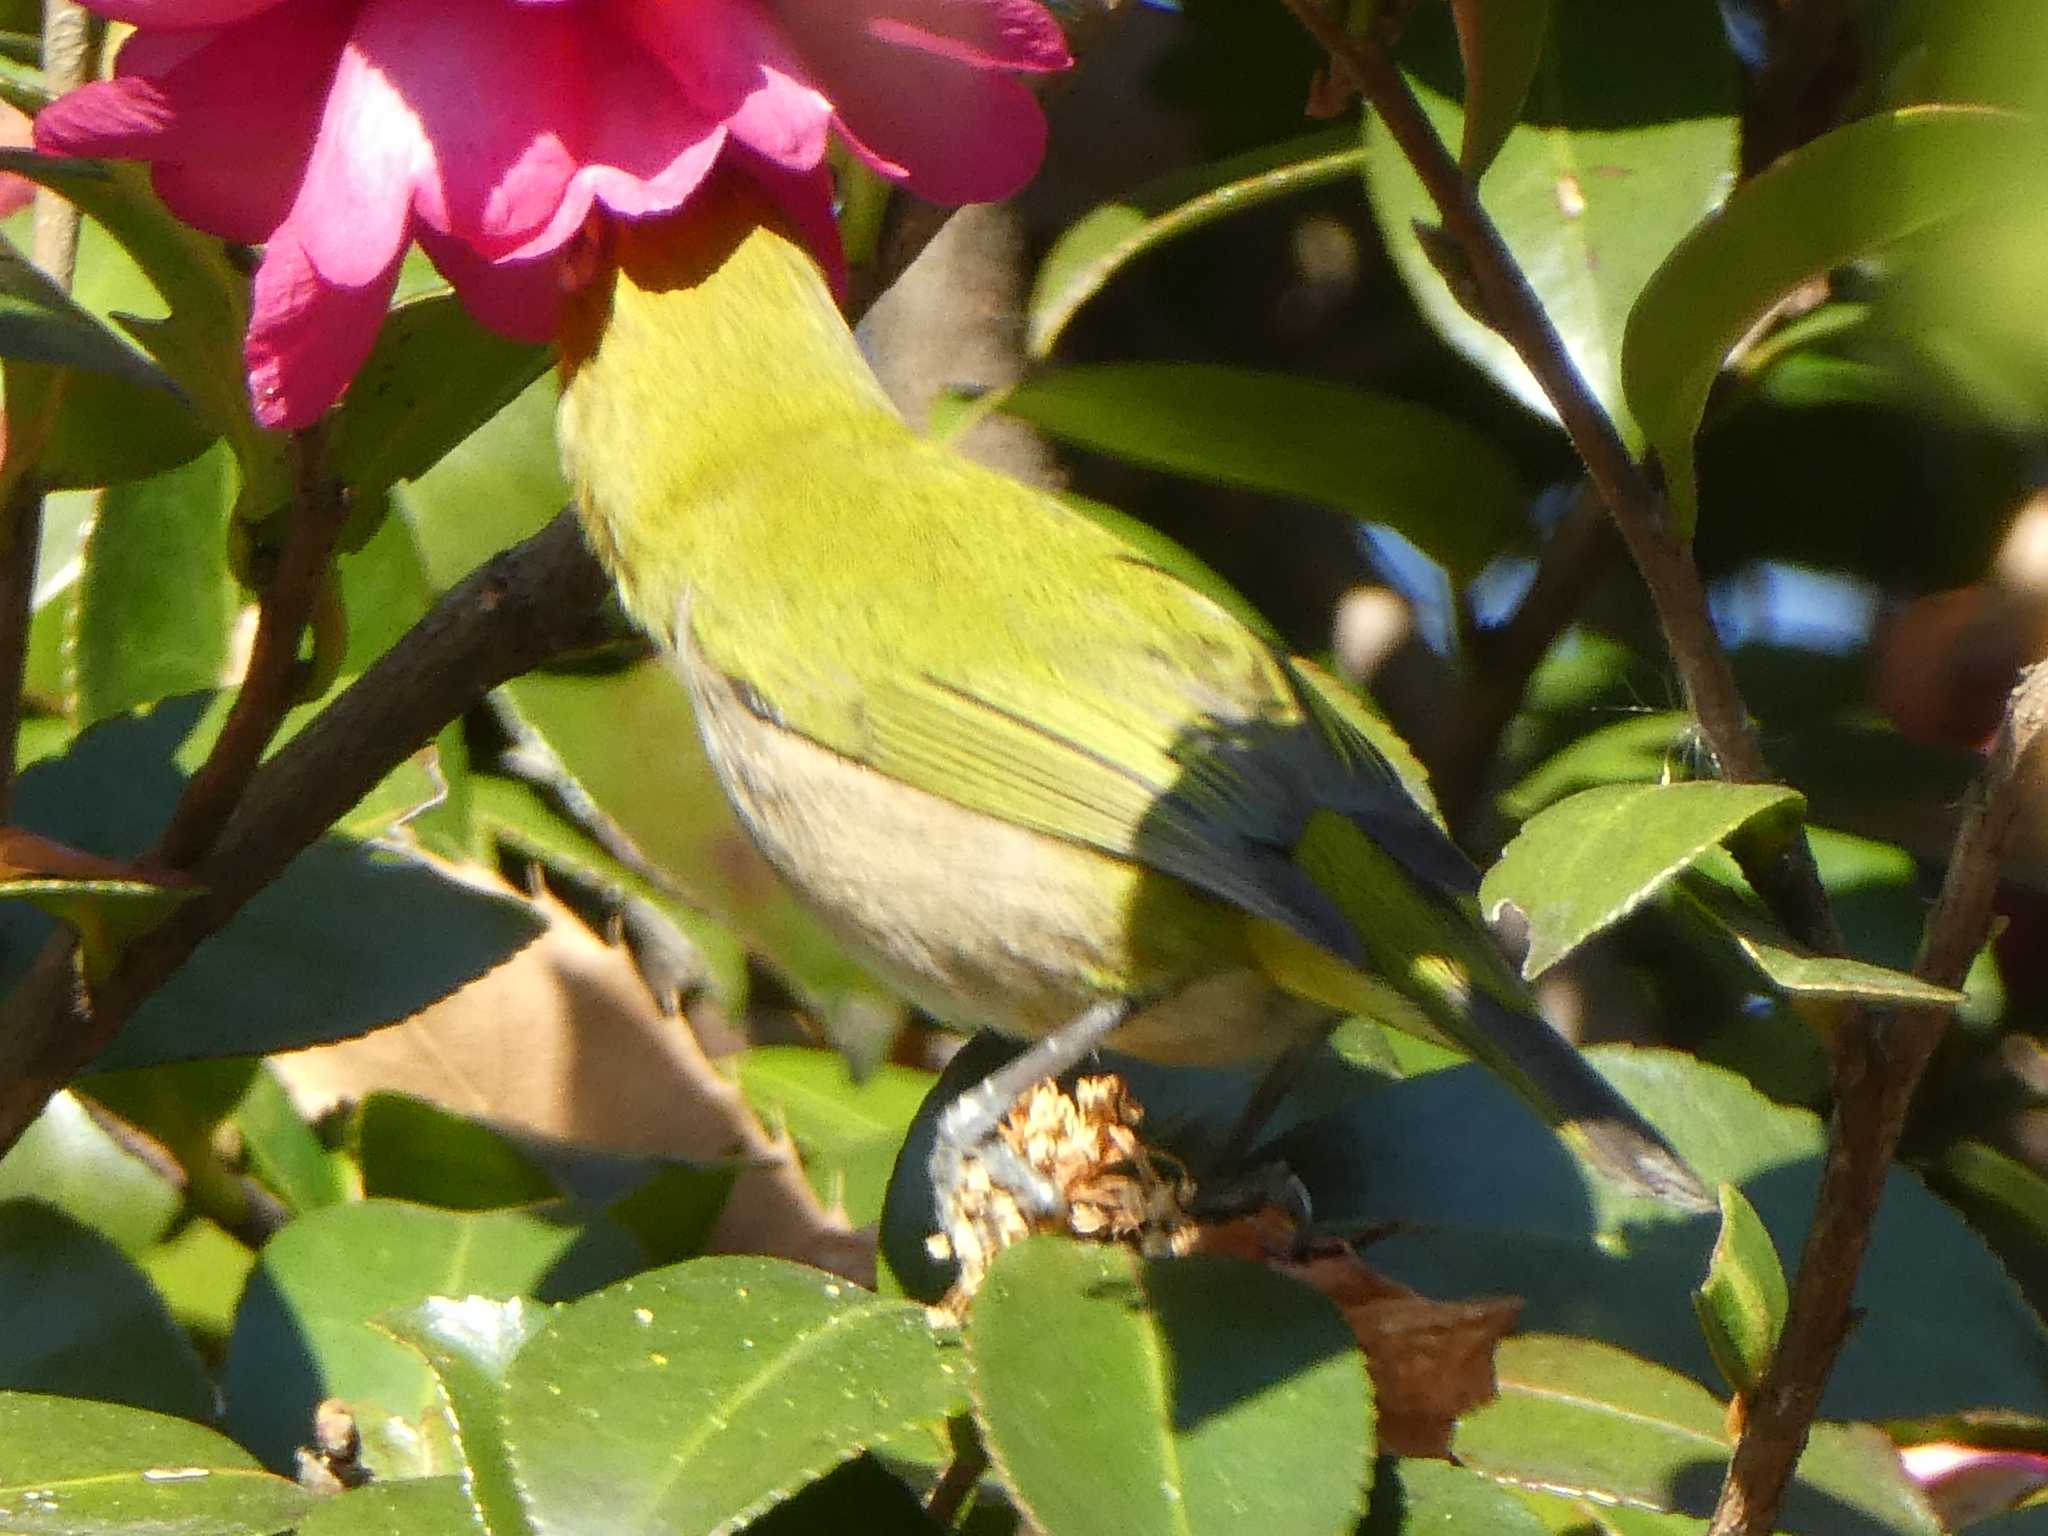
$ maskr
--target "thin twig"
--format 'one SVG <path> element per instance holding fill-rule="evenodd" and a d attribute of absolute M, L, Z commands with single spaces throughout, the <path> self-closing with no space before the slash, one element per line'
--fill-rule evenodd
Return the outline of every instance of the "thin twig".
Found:
<path fill-rule="evenodd" d="M 989 1457 L 970 1415 L 960 1414 L 948 1420 L 948 1431 L 953 1454 L 947 1468 L 927 1500 L 926 1512 L 934 1524 L 944 1531 L 953 1529 L 990 1465 Z"/>
<path fill-rule="evenodd" d="M 497 557 L 441 598 L 422 620 L 301 732 L 261 763 L 212 847 L 191 869 L 204 891 L 124 952 L 110 975 L 88 992 L 80 980 L 69 934 L 52 937 L 27 979 L 0 1006 L 0 1152 L 11 1146 L 51 1096 L 106 1047 L 138 1007 L 194 950 L 383 778 L 492 688 L 551 658 L 605 638 L 600 614 L 608 580 L 586 549 L 574 516 L 566 511 L 541 532 Z"/>
<path fill-rule="evenodd" d="M 188 783 L 154 852 L 156 860 L 173 869 L 186 868 L 203 855 L 231 814 L 287 712 L 298 702 L 301 640 L 324 582 L 328 581 L 347 506 L 343 487 L 323 471 L 325 430 L 317 426 L 294 435 L 296 493 L 289 511 L 284 545 L 260 593 L 257 627 L 246 672 L 214 747 Z"/>
<path fill-rule="evenodd" d="M 1845 1040 L 1836 1065 L 1836 1122 L 1821 1180 L 1816 1219 L 1802 1253 L 1780 1348 L 1749 1400 L 1746 1424 L 1722 1490 L 1709 1536 L 1757 1536 L 1770 1530 L 1853 1315 L 1853 1291 L 1886 1180 L 1919 1082 L 1948 1025 L 1948 1014 L 1936 1009 L 1913 1009 L 1879 1017 Z M 1967 808 L 1937 901 L 1929 917 L 1916 974 L 1940 985 L 1957 987 L 1990 934 L 2001 853 L 2017 817 L 2037 794 L 2044 726 L 2048 726 L 2048 664 L 2031 668 L 2014 691 L 1980 784 Z"/>
<path fill-rule="evenodd" d="M 1591 495 L 1579 494 L 1544 546 L 1530 587 L 1506 624 L 1476 636 L 1449 739 L 1433 767 L 1433 784 L 1446 820 L 1455 828 L 1466 827 L 1496 758 L 1503 732 L 1523 704 L 1531 677 L 1560 635 L 1575 621 L 1584 603 L 1617 552 L 1609 522 Z"/>
<path fill-rule="evenodd" d="M 5 822 L 11 807 L 36 575 L 40 554 L 44 491 L 33 465 L 51 422 L 46 419 L 33 430 L 24 420 L 11 423 L 15 438 L 6 448 L 21 461 L 8 466 L 4 504 L 0 506 L 0 822 Z M 83 83 L 90 75 L 98 28 L 94 16 L 72 0 L 45 0 L 42 47 L 45 84 L 55 95 Z M 74 276 L 80 215 L 72 204 L 48 190 L 38 190 L 34 201 L 32 257 L 61 290 L 69 291 Z M 61 402 L 61 376 L 51 382 L 43 411 L 53 414 Z"/>
<path fill-rule="evenodd" d="M 1645 581 L 1691 707 L 1722 777 L 1737 782 L 1771 782 L 1758 736 L 1713 623 L 1689 544 L 1671 533 L 1661 493 L 1629 452 L 1612 420 L 1582 378 L 1542 304 L 1455 159 L 1440 139 L 1385 47 L 1373 38 L 1355 38 L 1315 0 L 1282 1 L 1351 78 L 1416 172 L 1468 267 L 1484 314 L 1530 370 L 1551 403 Z M 1779 919 L 1804 945 L 1826 953 L 1842 953 L 1843 942 L 1803 832 L 1763 856 L 1744 858 L 1744 872 Z"/>

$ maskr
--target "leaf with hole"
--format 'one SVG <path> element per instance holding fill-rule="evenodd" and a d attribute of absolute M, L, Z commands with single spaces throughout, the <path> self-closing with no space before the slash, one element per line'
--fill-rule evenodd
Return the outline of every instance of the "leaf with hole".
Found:
<path fill-rule="evenodd" d="M 1588 790 L 1549 807 L 1527 822 L 1483 880 L 1479 899 L 1491 918 L 1511 904 L 1528 918 L 1530 942 L 1522 973 L 1533 980 L 1587 940 L 1635 911 L 1723 841 L 1760 822 L 1797 817 L 1805 803 L 1797 792 L 1780 786 L 1703 781 L 1671 784 L 1615 784 Z"/>

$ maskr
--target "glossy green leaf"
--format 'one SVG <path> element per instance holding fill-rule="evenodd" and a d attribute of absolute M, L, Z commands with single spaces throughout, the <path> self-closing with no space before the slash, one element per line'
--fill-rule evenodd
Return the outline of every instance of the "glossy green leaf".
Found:
<path fill-rule="evenodd" d="M 301 1115 L 274 1069 L 268 1063 L 258 1065 L 229 1117 L 250 1170 L 296 1214 L 337 1204 L 354 1193 L 355 1180 L 345 1155 L 326 1147 Z"/>
<path fill-rule="evenodd" d="M 101 1398 L 192 1418 L 210 1417 L 214 1395 L 197 1355 L 140 1269 L 107 1239 L 56 1208 L 34 1199 L 0 1201 L 0 1295 L 8 1298 L 8 1325 L 0 1341 L 0 1389 L 58 1392 Z"/>
<path fill-rule="evenodd" d="M 1738 81 L 1712 0 L 1645 0 L 1619 7 L 1602 0 L 1555 0 L 1549 42 L 1519 121 L 1508 133 L 1481 186 L 1481 198 L 1586 382 L 1631 441 L 1639 435 L 1625 400 L 1621 377 L 1623 327 L 1641 289 L 1675 244 L 1726 196 L 1736 166 Z M 1392 139 L 1368 118 L 1366 188 L 1398 272 L 1430 323 L 1446 341 L 1530 409 L 1550 417 L 1552 407 L 1508 342 L 1464 307 L 1411 227 L 1435 228 L 1441 217 Z M 1465 141 L 1464 119 L 1452 96 L 1456 70 L 1446 21 L 1418 11 L 1404 60 L 1419 67 L 1410 77 L 1429 120 L 1448 144 Z M 1473 130 L 1482 145 L 1494 125 Z"/>
<path fill-rule="evenodd" d="M 1686 910 L 1722 933 L 1772 987 L 1790 996 L 1820 1000 L 1862 1001 L 1878 1005 L 1921 1006 L 1954 1009 L 1965 1003 L 1964 992 L 1930 983 L 1903 971 L 1850 958 L 1812 954 L 1774 932 L 1762 915 L 1738 900 L 1704 902 L 1681 890 L 1680 900 Z"/>
<path fill-rule="evenodd" d="M 506 1436 L 523 1505 L 540 1536 L 686 1536 L 733 1528 L 861 1450 L 918 1433 L 964 1407 L 966 1368 L 955 1341 L 934 1327 L 922 1306 L 878 1298 L 828 1274 L 770 1258 L 703 1259 L 637 1277 L 557 1312 L 513 1361 L 506 1387 Z"/>
<path fill-rule="evenodd" d="M 1124 1249 L 1039 1238 L 1002 1252 L 974 1299 L 967 1326 L 978 1422 L 1002 1479 L 1040 1527 L 1063 1536 L 1144 1536 L 1271 1529 L 1309 1536 L 1351 1530 L 1362 1512 L 1372 1465 L 1373 1409 L 1369 1379 L 1355 1337 L 1330 1302 L 1297 1282 L 1249 1262 L 1204 1257 L 1147 1262 Z"/>
<path fill-rule="evenodd" d="M 1467 177 L 1478 180 L 1490 166 L 1518 120 L 1542 60 L 1550 20 L 1551 0 L 1453 0 L 1452 8 L 1465 84 L 1461 109 L 1464 123 L 1458 160 Z"/>
<path fill-rule="evenodd" d="M 1459 577 L 1472 575 L 1491 557 L 1526 539 L 1521 485 L 1512 465 L 1492 441 L 1446 414 L 1393 397 L 1325 381 L 1208 365 L 1135 363 L 1074 367 L 1040 375 L 1006 393 L 1001 409 L 1064 440 L 1153 468 L 1325 505 L 1395 529 Z"/>
<path fill-rule="evenodd" d="M 1622 782 L 1657 783 L 1690 776 L 1689 769 L 1696 751 L 1697 724 L 1688 711 L 1661 711 L 1629 717 L 1590 731 L 1554 752 L 1500 797 L 1500 810 L 1517 821 L 1526 821 L 1545 808 L 1573 794 L 1604 785 Z"/>
<path fill-rule="evenodd" d="M 1496 1357 L 1501 1396 L 1461 1419 L 1452 1444 L 1460 1463 L 1500 1481 L 1543 1489 L 1570 1489 L 1597 1502 L 1704 1517 L 1712 1512 L 1730 1446 L 1720 1402 L 1697 1384 L 1594 1340 L 1532 1335 L 1504 1340 Z M 1794 1536 L 1931 1536 L 1939 1529 L 1923 1499 L 1906 1478 L 1889 1441 L 1869 1426 L 1818 1426 L 1787 1495 L 1777 1528 Z"/>
<path fill-rule="evenodd" d="M 1506 904 L 1519 908 L 1529 919 L 1529 947 L 1522 971 L 1534 979 L 1586 940 L 1633 912 L 1725 839 L 1762 818 L 1796 816 L 1805 803 L 1795 791 L 1778 786 L 1703 781 L 1660 785 L 1622 784 L 1591 788 L 1532 817 L 1485 876 L 1479 897 L 1488 915 L 1497 916 Z"/>
<path fill-rule="evenodd" d="M 549 366 L 550 349 L 504 338 L 471 320 L 452 291 L 426 293 L 397 305 L 384 324 L 374 348 L 349 387 L 335 427 L 329 466 L 360 496 L 379 496 L 397 481 L 416 479 L 520 394 Z"/>
<path fill-rule="evenodd" d="M 1692 448 L 1712 383 L 1729 351 L 1775 302 L 1803 282 L 2015 190 L 2035 141 L 2031 127 L 2009 114 L 1978 108 L 1924 107 L 1877 114 L 1835 130 L 1799 148 L 1741 187 L 1718 214 L 1672 251 L 1645 287 L 1628 320 L 1622 365 L 1629 403 L 1662 463 L 1676 526 L 1689 534 L 1698 511 Z"/>
<path fill-rule="evenodd" d="M 1354 133 L 1346 128 L 1309 135 L 1212 164 L 1171 173 L 1093 209 L 1067 226 L 1040 263 L 1026 308 L 1026 345 L 1030 357 L 1048 359 L 1075 315 L 1130 263 L 1161 245 L 1225 217 L 1358 173 L 1363 157 Z"/>
<path fill-rule="evenodd" d="M 1722 1223 L 1702 1283 L 1693 1293 L 1693 1300 L 1707 1344 L 1732 1391 L 1749 1392 L 1755 1388 L 1776 1349 L 1789 1303 L 1785 1275 L 1770 1236 L 1757 1213 L 1735 1185 L 1722 1183 L 1718 1191 Z"/>
<path fill-rule="evenodd" d="M 1301 1178 L 1320 1222 L 1335 1230 L 1391 1231 L 1371 1248 L 1372 1265 L 1431 1296 L 1517 1295 L 1525 1299 L 1524 1327 L 1596 1336 L 1706 1383 L 1721 1379 L 1684 1297 L 1706 1271 L 1716 1224 L 1617 1194 L 1591 1173 L 1489 1073 L 1468 1065 L 1394 1083 L 1276 1141 L 1267 1151 Z M 1995 1403 L 2030 1415 L 2048 1413 L 2048 1336 L 1997 1259 L 1961 1218 L 1909 1173 L 1891 1172 L 1856 1296 L 1860 1317 L 1831 1378 L 1822 1410 L 1836 1418 L 1890 1419 Z M 1599 1048 L 1586 1054 L 1709 1183 L 1736 1183 L 1763 1219 L 1780 1253 L 1798 1252 L 1810 1221 L 1826 1141 L 1816 1116 L 1772 1103 L 1736 1075 L 1672 1052 Z"/>
<path fill-rule="evenodd" d="M 610 1223 L 585 1220 L 561 1205 L 475 1213 L 449 1212 L 395 1202 L 373 1201 L 318 1210 L 287 1225 L 264 1248 L 238 1311 L 227 1363 L 228 1423 L 238 1437 L 273 1466 L 289 1466 L 293 1449 L 308 1437 L 315 1405 L 329 1395 L 350 1401 L 365 1437 L 365 1462 L 382 1476 L 429 1476 L 456 1466 L 431 1375 L 420 1356 L 371 1326 L 372 1320 L 436 1296 L 533 1296 L 547 1301 L 573 1296 L 629 1272 L 641 1262 L 636 1244 Z"/>
<path fill-rule="evenodd" d="M 225 448 L 217 449 L 155 478 L 109 489 L 101 498 L 84 544 L 69 659 L 70 685 L 78 725 L 87 726 L 172 696 L 215 689 L 224 682 L 242 600 L 227 559 L 228 522 L 235 492 L 233 461 Z"/>
<path fill-rule="evenodd" d="M 384 1331 L 421 1355 L 433 1372 L 453 1425 L 463 1467 L 462 1489 L 473 1520 L 488 1536 L 529 1536 L 534 1529 L 521 1503 L 505 1439 L 505 1384 L 513 1359 L 543 1326 L 546 1313 L 519 1300 L 499 1301 L 473 1296 L 458 1300 L 437 1296 L 379 1322 Z"/>
<path fill-rule="evenodd" d="M 295 1529 L 296 1536 L 464 1536 L 497 1536 L 475 1527 L 472 1507 L 457 1476 L 449 1475 L 369 1484 L 317 1502 Z"/>
<path fill-rule="evenodd" d="M 490 1127 L 419 1098 L 396 1092 L 376 1092 L 362 1102 L 357 1123 L 356 1146 L 366 1196 L 410 1200 L 454 1210 L 482 1210 L 529 1204 L 557 1196 L 555 1184 L 524 1152 Z"/>
<path fill-rule="evenodd" d="M 829 1050 L 791 1046 L 754 1047 L 737 1057 L 739 1084 L 755 1114 L 772 1129 L 786 1130 L 796 1144 L 806 1173 L 827 1204 L 842 1207 L 852 1225 L 866 1225 L 879 1219 L 891 1170 L 908 1129 L 935 1080 L 933 1074 L 888 1063 L 856 1085 L 842 1056 Z"/>
<path fill-rule="evenodd" d="M 313 1507 L 312 1497 L 288 1480 L 263 1472 L 246 1452 L 221 1435 L 184 1420 L 80 1398 L 0 1393 L 0 1526 L 27 1536 L 163 1536 L 180 1531 L 210 1536 L 274 1536 L 292 1526 Z"/>
<path fill-rule="evenodd" d="M 0 150 L 0 170 L 23 175 L 60 193 L 106 229 L 142 270 L 170 310 L 163 319 L 129 318 L 125 324 L 183 391 L 211 432 L 227 437 L 241 470 L 242 489 L 238 507 L 246 517 L 262 518 L 285 504 L 292 492 L 285 436 L 258 428 L 249 409 L 241 346 L 247 323 L 247 281 L 231 264 L 221 242 L 175 219 L 153 193 L 149 166 L 45 157 L 31 150 Z"/>
<path fill-rule="evenodd" d="M 146 1160 L 114 1137 L 81 1099 L 67 1091 L 56 1094 L 0 1162 L 0 1201 L 20 1197 L 40 1200 L 93 1229 L 133 1257 L 164 1236 L 182 1203 L 182 1194 L 171 1182 L 168 1169 Z"/>
<path fill-rule="evenodd" d="M 1549 1527 L 1524 1504 L 1498 1484 L 1470 1470 L 1434 1460 L 1385 1458 L 1380 1461 L 1367 1520 L 1359 1527 L 1358 1536 L 1543 1536 Z"/>

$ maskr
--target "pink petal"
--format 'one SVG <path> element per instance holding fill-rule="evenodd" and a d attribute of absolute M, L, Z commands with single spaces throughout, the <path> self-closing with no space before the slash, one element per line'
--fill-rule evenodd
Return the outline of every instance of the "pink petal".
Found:
<path fill-rule="evenodd" d="M 157 188 L 180 217 L 229 239 L 259 242 L 284 219 L 295 192 L 354 0 L 305 0 L 257 17 L 249 23 L 214 33 L 137 34 L 121 51 L 121 78 L 70 92 L 37 115 L 37 146 L 60 152 L 155 160 Z"/>
<path fill-rule="evenodd" d="M 256 418 L 267 427 L 289 431 L 308 426 L 339 399 L 371 350 L 397 281 L 398 258 L 366 285 L 350 288 L 329 283 L 312 265 L 290 226 L 285 226 L 269 242 L 253 283 L 251 320 L 244 353 Z"/>
<path fill-rule="evenodd" d="M 822 163 L 832 114 L 831 102 L 808 81 L 801 62 L 760 0 L 612 0 L 621 24 L 671 75 L 701 113 L 724 122 L 737 140 L 789 171 L 807 171 Z"/>
<path fill-rule="evenodd" d="M 1027 89 L 1010 78 L 968 69 L 938 57 L 865 41 L 841 49 L 830 76 L 840 129 L 856 153 L 880 174 L 903 181 L 916 195 L 943 205 L 1000 200 L 1019 190 L 1035 175 L 1044 155 L 1047 127 L 1038 103 Z"/>
<path fill-rule="evenodd" d="M 112 20 L 130 22 L 140 27 L 162 29 L 186 29 L 222 26 L 241 21 L 267 9 L 289 4 L 291 0 L 94 0 L 90 9 Z"/>
<path fill-rule="evenodd" d="M 524 261 L 486 261 L 466 244 L 429 229 L 420 230 L 419 240 L 444 277 L 452 284 L 465 310 L 484 327 L 517 341 L 544 342 L 554 337 L 563 294 L 556 262 L 548 257 Z"/>
<path fill-rule="evenodd" d="M 362 15 L 342 51 L 289 219 L 308 259 L 327 282 L 351 289 L 369 285 L 396 260 L 406 241 L 415 197 L 434 188 L 434 152 L 417 110 L 400 91 L 391 70 L 395 61 L 366 50 Z M 430 57 L 449 42 L 440 32 L 442 4 L 410 9 L 415 34 L 408 40 Z M 371 44 L 392 45 L 372 31 Z M 378 0 L 372 0 L 364 14 L 379 8 Z"/>

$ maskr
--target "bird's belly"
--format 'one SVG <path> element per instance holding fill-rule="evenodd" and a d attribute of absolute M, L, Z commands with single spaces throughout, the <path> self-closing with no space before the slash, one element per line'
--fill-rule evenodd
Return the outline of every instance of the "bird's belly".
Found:
<path fill-rule="evenodd" d="M 1248 961 L 1239 914 L 1167 875 L 985 815 L 901 783 L 759 717 L 689 646 L 686 627 L 678 664 L 692 692 L 709 757 L 749 834 L 788 884 L 865 964 L 923 1008 L 941 1018 L 1033 1038 L 1054 1029 L 1106 995 L 1159 997 L 1113 1037 L 1111 1045 L 1151 1059 L 1207 1064 L 1269 1057 L 1320 1025 L 1328 1011 L 1282 994 Z"/>

